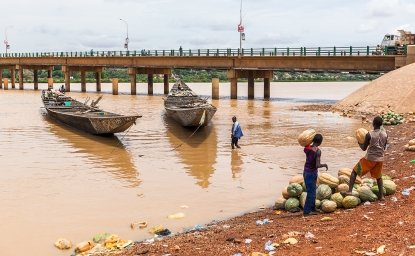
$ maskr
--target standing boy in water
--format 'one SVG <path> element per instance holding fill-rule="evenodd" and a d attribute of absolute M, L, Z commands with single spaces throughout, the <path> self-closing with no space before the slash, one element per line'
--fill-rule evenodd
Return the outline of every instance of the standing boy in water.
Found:
<path fill-rule="evenodd" d="M 373 126 L 374 130 L 366 134 L 364 143 L 359 145 L 362 150 L 367 151 L 366 155 L 362 158 L 358 162 L 353 169 L 350 180 L 349 190 L 345 195 L 352 195 L 352 191 L 357 175 L 363 176 L 369 172 L 373 178 L 376 178 L 379 191 L 377 197 L 378 195 L 378 200 L 384 200 L 383 189 L 382 171 L 383 167 L 384 156 L 384 152 L 386 149 L 388 136 L 385 130 L 380 128 L 383 124 L 383 120 L 380 116 L 376 116 L 373 121 Z"/>
<path fill-rule="evenodd" d="M 318 168 L 324 167 L 328 170 L 327 164 L 321 164 L 320 159 L 321 161 L 321 150 L 318 148 L 321 144 L 323 140 L 323 136 L 320 134 L 316 134 L 313 139 L 312 144 L 304 147 L 304 151 L 306 155 L 306 160 L 303 175 L 306 188 L 307 195 L 304 207 L 303 215 L 305 216 L 317 214 L 315 210 L 316 190 L 316 185 L 318 173 Z"/>
<path fill-rule="evenodd" d="M 237 120 L 236 116 L 233 116 L 232 119 L 233 123 L 231 133 L 231 145 L 233 150 L 235 147 L 240 148 L 239 144 L 238 146 L 238 141 L 243 135 L 242 130 L 240 126 L 239 122 L 237 122 Z"/>

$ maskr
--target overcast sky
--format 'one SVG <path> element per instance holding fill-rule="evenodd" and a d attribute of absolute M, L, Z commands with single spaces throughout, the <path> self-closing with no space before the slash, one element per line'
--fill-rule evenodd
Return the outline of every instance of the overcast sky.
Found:
<path fill-rule="evenodd" d="M 184 49 L 239 48 L 239 34 L 236 29 L 239 22 L 240 0 L 72 0 L 68 1 L 54 0 L 0 0 L 2 8 L 0 15 L 0 27 L 3 41 L 7 32 L 11 52 L 58 51 L 123 50 L 123 45 L 126 34 L 126 25 L 120 18 L 124 19 L 128 24 L 130 42 L 129 46 L 130 50 L 178 49 L 180 45 Z M 415 0 L 243 0 L 242 18 L 245 29 L 246 39 L 243 43 L 244 48 L 254 48 L 330 46 L 373 46 L 380 43 L 385 33 L 393 33 L 400 28 L 415 32 Z M 4 52 L 5 48 L 3 43 L 0 48 L 0 52 Z"/>

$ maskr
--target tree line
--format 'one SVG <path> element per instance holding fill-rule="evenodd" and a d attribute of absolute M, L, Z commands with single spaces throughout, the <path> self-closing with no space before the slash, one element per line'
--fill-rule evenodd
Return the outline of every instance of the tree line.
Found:
<path fill-rule="evenodd" d="M 366 81 L 370 81 L 378 78 L 381 74 L 346 73 L 346 72 L 337 73 L 327 72 L 318 73 L 306 72 L 294 72 L 274 71 L 272 82 L 283 81 Z M 172 72 L 176 77 L 180 77 L 185 82 L 211 82 L 212 78 L 218 78 L 222 82 L 229 82 L 225 70 L 207 70 L 185 69 L 173 69 Z M 101 80 L 103 82 L 111 82 L 112 78 L 118 78 L 119 82 L 131 82 L 126 68 L 104 68 L 102 73 Z M 55 68 L 52 73 L 53 78 L 55 83 L 64 83 L 64 74 L 61 69 Z M 47 70 L 38 70 L 38 81 L 41 83 L 47 83 Z M 24 81 L 29 82 L 33 82 L 33 70 L 23 70 Z M 71 72 L 71 82 L 77 83 L 81 82 L 81 72 Z M 91 72 L 86 72 L 86 82 L 95 82 L 95 73 Z M 142 83 L 147 82 L 147 74 L 137 74 L 137 82 Z M 156 83 L 163 83 L 163 75 L 154 75 L 153 81 Z M 3 70 L 3 78 L 10 78 L 10 70 Z M 171 82 L 174 82 L 174 78 L 170 77 Z M 248 79 L 239 79 L 243 81 Z"/>

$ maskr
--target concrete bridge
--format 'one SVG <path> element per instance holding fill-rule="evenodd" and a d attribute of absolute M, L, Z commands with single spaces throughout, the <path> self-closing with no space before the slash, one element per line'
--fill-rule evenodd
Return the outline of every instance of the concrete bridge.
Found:
<path fill-rule="evenodd" d="M 173 68 L 196 69 L 213 69 L 226 70 L 231 84 L 231 90 L 230 94 L 232 99 L 237 99 L 237 78 L 248 78 L 248 98 L 252 99 L 254 95 L 254 78 L 264 78 L 264 99 L 270 99 L 270 84 L 274 70 L 317 71 L 315 72 L 332 71 L 365 72 L 387 72 L 408 64 L 415 62 L 415 46 L 408 46 L 404 55 L 374 55 L 376 48 L 368 47 L 287 48 L 231 49 L 179 50 L 165 50 L 117 52 L 110 51 L 27 53 L 0 54 L 0 88 L 3 87 L 2 69 L 11 69 L 11 84 L 14 89 L 16 73 L 18 73 L 19 89 L 23 90 L 23 69 L 30 69 L 34 71 L 34 89 L 38 90 L 38 70 L 48 70 L 48 85 L 53 87 L 52 70 L 60 66 L 64 74 L 66 91 L 71 91 L 70 80 L 71 72 L 81 72 L 81 91 L 86 92 L 86 72 L 94 72 L 96 79 L 96 92 L 101 91 L 101 74 L 104 68 L 110 67 L 127 68 L 130 79 L 132 96 L 136 94 L 136 74 L 148 74 L 148 94 L 153 95 L 153 75 L 158 74 L 164 75 L 164 93 L 167 94 L 169 90 L 168 78 Z M 219 98 L 219 83 L 215 81 L 212 85 L 212 98 Z M 113 94 L 118 94 L 118 84 L 115 79 L 113 83 Z M 8 89 L 8 80 L 4 80 L 4 89 Z"/>

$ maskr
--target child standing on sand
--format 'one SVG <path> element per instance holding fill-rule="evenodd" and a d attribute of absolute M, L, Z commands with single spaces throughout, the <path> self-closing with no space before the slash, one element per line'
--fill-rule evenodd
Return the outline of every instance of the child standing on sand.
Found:
<path fill-rule="evenodd" d="M 307 195 L 304 207 L 303 215 L 305 216 L 317 214 L 315 210 L 316 190 L 316 185 L 318 173 L 318 168 L 324 167 L 328 170 L 327 164 L 320 164 L 321 156 L 321 150 L 318 148 L 321 144 L 323 140 L 323 136 L 320 134 L 316 134 L 313 139 L 311 145 L 307 145 L 304 149 L 305 155 L 306 153 L 306 158 L 303 175 L 306 188 Z"/>

